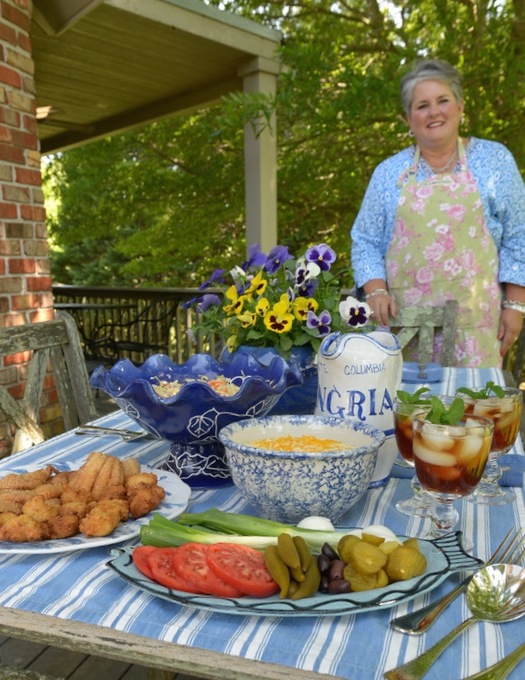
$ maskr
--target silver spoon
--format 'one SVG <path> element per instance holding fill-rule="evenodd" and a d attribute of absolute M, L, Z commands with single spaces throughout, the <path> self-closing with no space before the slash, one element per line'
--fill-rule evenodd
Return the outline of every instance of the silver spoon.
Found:
<path fill-rule="evenodd" d="M 422 679 L 434 662 L 457 636 L 475 622 L 486 621 L 501 623 L 513 620 L 525 615 L 525 569 L 518 565 L 504 564 L 497 564 L 484 567 L 472 577 L 466 592 L 467 605 L 472 613 L 471 617 L 465 620 L 428 650 L 413 660 L 385 673 L 383 677 L 389 680 L 417 680 Z"/>

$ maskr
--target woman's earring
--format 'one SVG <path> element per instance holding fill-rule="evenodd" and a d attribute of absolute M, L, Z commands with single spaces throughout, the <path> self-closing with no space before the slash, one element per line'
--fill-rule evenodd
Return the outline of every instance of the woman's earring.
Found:
<path fill-rule="evenodd" d="M 412 130 L 410 129 L 409 128 L 408 135 L 410 137 L 414 137 L 414 134 Z"/>

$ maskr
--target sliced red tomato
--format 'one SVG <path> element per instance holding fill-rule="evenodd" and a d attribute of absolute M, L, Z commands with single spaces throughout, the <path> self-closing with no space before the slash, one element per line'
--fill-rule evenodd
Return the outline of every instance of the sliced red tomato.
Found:
<path fill-rule="evenodd" d="M 207 551 L 210 546 L 194 543 L 187 543 L 176 548 L 173 554 L 173 566 L 177 575 L 185 581 L 194 585 L 195 591 L 219 597 L 239 597 L 243 595 L 243 591 L 241 591 L 217 575 L 210 567 L 207 560 Z"/>
<path fill-rule="evenodd" d="M 148 556 L 158 548 L 151 546 L 142 545 L 135 548 L 132 555 L 133 562 L 136 567 L 142 574 L 146 575 L 150 579 L 154 580 L 154 576 L 148 561 Z"/>
<path fill-rule="evenodd" d="M 162 548 L 158 547 L 147 556 L 147 560 L 151 571 L 153 580 L 168 588 L 187 592 L 198 593 L 203 591 L 196 590 L 194 584 L 188 582 L 184 579 L 178 576 L 173 566 L 173 555 L 179 548 L 169 547 Z"/>
<path fill-rule="evenodd" d="M 266 568 L 264 554 L 251 547 L 224 542 L 208 546 L 207 561 L 212 571 L 227 583 L 247 595 L 258 597 L 267 597 L 279 591 L 279 587 Z"/>

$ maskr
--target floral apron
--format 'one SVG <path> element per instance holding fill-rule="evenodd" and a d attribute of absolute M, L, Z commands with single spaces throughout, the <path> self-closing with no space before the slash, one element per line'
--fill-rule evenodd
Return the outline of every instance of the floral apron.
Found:
<path fill-rule="evenodd" d="M 400 178 L 401 192 L 397 210 L 393 236 L 386 255 L 387 283 L 399 306 L 442 306 L 449 298 L 458 300 L 457 331 L 455 349 L 456 366 L 501 366 L 500 342 L 497 338 L 501 298 L 501 291 L 498 281 L 498 256 L 497 249 L 485 221 L 482 202 L 474 177 L 468 169 L 463 145 L 460 139 L 458 145 L 460 169 L 455 173 L 434 174 L 421 182 L 415 181 L 421 152 L 417 147 L 414 163 Z M 436 334 L 434 349 L 434 361 L 439 355 L 442 344 L 442 334 Z M 406 359 L 417 359 L 413 354 Z"/>

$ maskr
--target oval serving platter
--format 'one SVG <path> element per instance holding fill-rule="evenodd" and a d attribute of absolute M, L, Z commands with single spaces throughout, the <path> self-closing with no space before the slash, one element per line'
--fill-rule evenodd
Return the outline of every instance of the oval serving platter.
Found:
<path fill-rule="evenodd" d="M 25 554 L 32 555 L 61 553 L 107 546 L 135 538 L 139 535 L 141 526 L 148 523 L 152 516 L 149 514 L 136 520 L 131 519 L 121 524 L 109 536 L 85 538 L 81 533 L 69 538 L 20 543 L 0 541 L 0 554 Z M 157 476 L 159 484 L 164 488 L 166 495 L 155 511 L 170 519 L 174 519 L 187 509 L 192 489 L 174 473 L 141 465 L 141 472 L 154 472 Z M 0 477 L 10 473 L 19 473 L 32 472 L 42 465 L 30 465 L 26 466 L 19 466 L 0 470 Z M 56 467 L 62 470 L 71 469 L 67 465 L 59 463 Z"/>
<path fill-rule="evenodd" d="M 458 531 L 432 541 L 419 539 L 421 549 L 427 560 L 427 571 L 421 576 L 407 581 L 397 582 L 384 588 L 363 592 L 338 595 L 327 595 L 321 594 L 295 601 L 280 598 L 276 595 L 268 598 L 220 598 L 183 592 L 169 589 L 147 578 L 136 569 L 132 561 L 133 547 L 110 550 L 113 557 L 106 565 L 130 583 L 148 593 L 176 604 L 221 613 L 236 615 L 252 615 L 281 617 L 290 616 L 330 616 L 362 613 L 373 610 L 393 607 L 434 589 L 453 573 L 460 570 L 472 570 L 482 565 L 482 561 L 467 554 L 463 549 L 461 543 L 462 534 Z"/>

